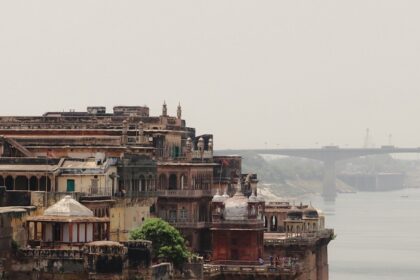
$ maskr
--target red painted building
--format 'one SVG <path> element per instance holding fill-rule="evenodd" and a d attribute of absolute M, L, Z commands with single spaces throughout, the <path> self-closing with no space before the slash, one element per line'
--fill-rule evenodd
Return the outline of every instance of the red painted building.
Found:
<path fill-rule="evenodd" d="M 240 180 L 238 180 L 235 194 L 230 198 L 225 192 L 222 196 L 218 192 L 212 199 L 212 249 L 212 263 L 243 264 L 257 264 L 259 258 L 263 257 L 264 239 L 264 225 L 263 216 L 265 204 L 264 200 L 256 196 L 254 190 L 249 198 L 242 193 Z"/>

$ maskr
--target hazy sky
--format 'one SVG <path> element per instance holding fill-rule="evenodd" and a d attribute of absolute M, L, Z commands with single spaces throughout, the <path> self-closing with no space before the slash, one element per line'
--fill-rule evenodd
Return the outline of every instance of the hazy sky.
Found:
<path fill-rule="evenodd" d="M 175 115 L 177 103 L 181 102 L 188 125 L 196 127 L 198 133 L 214 133 L 216 148 L 299 147 L 312 147 L 333 144 L 355 146 L 362 146 L 366 127 L 371 129 L 371 142 L 377 145 L 388 144 L 388 135 L 392 133 L 392 143 L 401 146 L 420 146 L 420 1 L 389 0 L 273 1 L 174 1 L 125 1 L 121 0 L 41 1 L 0 0 L 0 88 L 1 104 L 0 115 L 38 115 L 49 110 L 83 110 L 89 105 L 104 105 L 110 110 L 115 105 L 148 105 L 154 115 L 160 114 L 162 101 L 167 100 L 169 112 Z"/>

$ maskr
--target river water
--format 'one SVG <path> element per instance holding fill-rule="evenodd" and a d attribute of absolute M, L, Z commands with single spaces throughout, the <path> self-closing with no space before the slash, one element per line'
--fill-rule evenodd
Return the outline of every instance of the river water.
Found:
<path fill-rule="evenodd" d="M 420 189 L 406 189 L 396 191 L 384 192 L 361 192 L 353 194 L 340 194 L 334 202 L 324 202 L 321 197 L 311 197 L 312 203 L 315 207 L 323 210 L 326 216 L 326 226 L 334 229 L 338 237 L 330 243 L 329 248 L 330 280 L 347 280 L 351 279 L 364 280 L 420 280 Z"/>

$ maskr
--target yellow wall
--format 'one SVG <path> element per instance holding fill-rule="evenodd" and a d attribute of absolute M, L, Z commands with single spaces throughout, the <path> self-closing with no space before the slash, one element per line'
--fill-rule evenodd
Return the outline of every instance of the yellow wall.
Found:
<path fill-rule="evenodd" d="M 73 179 L 75 183 L 75 192 L 79 192 L 90 193 L 91 189 L 92 181 L 96 175 L 98 180 L 97 186 L 98 186 L 98 194 L 111 194 L 112 187 L 112 183 L 113 179 L 108 176 L 111 174 L 117 172 L 116 167 L 110 167 L 105 174 L 62 174 L 57 177 L 57 185 L 56 187 L 58 192 L 67 192 L 67 179 Z M 114 185 L 114 190 L 116 190 L 118 186 Z"/>
<path fill-rule="evenodd" d="M 131 202 L 130 199 L 123 198 L 118 200 L 116 204 L 110 209 L 110 228 L 111 226 L 110 235 L 110 239 L 113 241 L 124 241 L 128 240 L 129 236 L 129 232 L 133 229 L 141 225 L 145 219 L 150 218 L 150 206 L 154 203 L 154 199 L 145 199 L 137 201 Z"/>

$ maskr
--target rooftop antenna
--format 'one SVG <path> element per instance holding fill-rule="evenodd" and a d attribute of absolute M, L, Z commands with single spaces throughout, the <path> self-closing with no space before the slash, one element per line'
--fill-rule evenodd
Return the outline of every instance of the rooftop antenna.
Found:
<path fill-rule="evenodd" d="M 392 143 L 392 134 L 389 134 L 388 137 L 388 145 L 390 145 L 391 147 Z"/>

